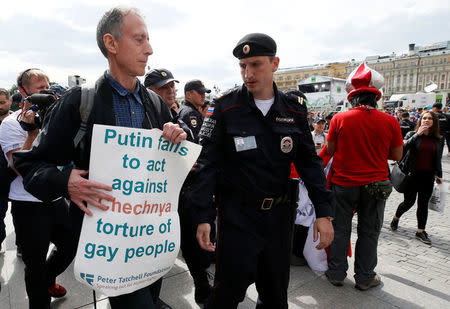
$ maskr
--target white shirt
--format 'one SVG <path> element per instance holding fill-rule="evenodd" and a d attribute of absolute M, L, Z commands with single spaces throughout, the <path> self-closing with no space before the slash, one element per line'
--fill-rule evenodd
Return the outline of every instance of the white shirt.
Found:
<path fill-rule="evenodd" d="M 268 100 L 262 100 L 254 99 L 256 105 L 263 114 L 265 117 L 267 114 L 274 102 L 274 97 Z"/>
<path fill-rule="evenodd" d="M 314 145 L 321 144 L 322 147 L 320 149 L 316 149 L 316 152 L 317 154 L 320 153 L 320 152 L 326 143 L 326 134 L 324 132 L 321 134 L 320 135 L 315 133 L 315 131 L 312 131 L 313 141 L 314 141 Z"/>
<path fill-rule="evenodd" d="M 20 124 L 17 120 L 18 115 L 20 114 L 21 110 L 18 110 L 7 117 L 3 121 L 0 126 L 0 144 L 7 160 L 10 165 L 7 153 L 11 151 L 22 147 L 27 137 L 27 132 L 21 128 Z M 42 202 L 36 198 L 25 190 L 23 184 L 23 179 L 21 176 L 17 176 L 11 183 L 9 195 L 9 199 L 14 200 L 21 201 Z"/>

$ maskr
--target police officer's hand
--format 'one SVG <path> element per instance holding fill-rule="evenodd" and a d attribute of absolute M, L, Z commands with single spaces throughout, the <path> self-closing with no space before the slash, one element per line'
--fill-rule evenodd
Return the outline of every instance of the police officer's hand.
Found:
<path fill-rule="evenodd" d="M 318 218 L 315 222 L 313 227 L 314 233 L 313 242 L 317 241 L 318 237 L 318 233 L 320 233 L 320 241 L 318 245 L 316 247 L 318 250 L 323 249 L 329 246 L 333 240 L 334 238 L 334 230 L 331 221 L 327 218 Z"/>
<path fill-rule="evenodd" d="M 83 177 L 87 175 L 89 171 L 73 169 L 71 172 L 68 183 L 68 191 L 70 199 L 83 211 L 88 215 L 92 217 L 92 212 L 84 205 L 83 200 L 91 205 L 107 211 L 108 207 L 100 202 L 100 199 L 105 200 L 112 201 L 114 198 L 110 195 L 98 190 L 99 189 L 101 190 L 112 191 L 112 187 L 101 183 L 89 180 Z"/>
<path fill-rule="evenodd" d="M 176 144 L 184 140 L 186 140 L 187 136 L 186 132 L 177 124 L 174 124 L 169 122 L 164 124 L 163 129 L 163 137 L 169 141 L 175 144 Z"/>
<path fill-rule="evenodd" d="M 192 172 L 195 171 L 198 166 L 198 164 L 196 161 L 190 171 Z"/>
<path fill-rule="evenodd" d="M 207 251 L 213 252 L 215 251 L 215 247 L 214 246 L 210 241 L 210 237 L 211 227 L 209 223 L 201 223 L 200 225 L 199 223 L 197 230 L 197 234 L 196 236 L 199 244 L 201 248 Z"/>

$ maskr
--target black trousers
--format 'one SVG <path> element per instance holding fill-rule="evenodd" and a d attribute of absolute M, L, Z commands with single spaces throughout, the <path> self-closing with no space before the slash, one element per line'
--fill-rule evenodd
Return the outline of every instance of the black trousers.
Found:
<path fill-rule="evenodd" d="M 445 146 L 446 138 L 444 135 L 439 141 L 440 141 L 440 147 L 441 145 L 440 150 L 441 157 L 442 157 L 444 146 Z"/>
<path fill-rule="evenodd" d="M 12 201 L 12 215 L 14 219 L 15 229 L 17 239 L 21 246 L 23 256 L 22 257 L 25 264 L 25 283 L 29 301 L 29 309 L 35 309 L 50 308 L 50 297 L 48 293 L 48 288 L 55 282 L 55 278 L 65 270 L 73 260 L 74 254 L 71 242 L 73 234 L 68 217 L 68 206 L 65 200 L 61 198 L 59 200 L 49 203 L 18 201 Z M 49 247 L 51 241 L 55 246 L 48 258 L 47 254 Z"/>
<path fill-rule="evenodd" d="M 185 260 L 191 275 L 193 278 L 195 284 L 203 283 L 208 285 L 206 269 L 210 266 L 211 262 L 210 253 L 202 249 L 199 245 L 196 237 L 197 229 L 197 224 L 195 223 L 193 211 L 189 204 L 189 191 L 182 191 L 180 195 L 178 210 L 180 218 L 181 242 L 180 247 L 182 251 L 182 255 Z M 215 227 L 214 222 L 210 222 L 211 228 L 211 241 L 213 242 L 215 235 Z"/>
<path fill-rule="evenodd" d="M 228 197 L 219 203 L 218 236 L 216 248 L 217 257 L 214 289 L 210 299 L 205 308 L 209 309 L 214 308 L 232 309 L 237 307 L 239 302 L 243 301 L 247 289 L 250 284 L 255 283 L 259 296 L 259 301 L 256 308 L 284 309 L 288 308 L 287 299 L 287 291 L 289 279 L 292 222 L 295 210 L 287 204 L 276 206 L 269 210 L 261 210 L 259 205 L 249 205 L 243 201 Z"/>
<path fill-rule="evenodd" d="M 157 304 L 162 284 L 162 278 L 153 283 L 153 284 L 135 291 L 131 293 L 118 296 L 114 297 L 109 297 L 109 301 L 111 308 L 116 309 L 116 308 L 120 309 L 124 308 L 129 309 L 129 308 L 138 309 L 158 309 Z"/>
<path fill-rule="evenodd" d="M 305 244 L 307 239 L 309 227 L 304 226 L 295 224 L 294 226 L 293 235 L 292 252 L 295 256 L 300 257 L 304 257 L 303 252 Z"/>
<path fill-rule="evenodd" d="M 450 132 L 447 132 L 445 135 L 446 142 L 447 144 L 448 151 L 450 154 Z"/>
<path fill-rule="evenodd" d="M 425 229 L 427 221 L 428 213 L 428 203 L 430 198 L 432 194 L 435 177 L 434 172 L 413 172 L 412 174 L 413 178 L 411 182 L 410 188 L 404 194 L 404 201 L 400 203 L 397 209 L 395 216 L 399 218 L 412 207 L 415 203 L 417 196 L 417 211 L 416 213 L 418 225 L 418 229 Z"/>
<path fill-rule="evenodd" d="M 0 247 L 6 236 L 6 227 L 4 221 L 8 207 L 8 201 L 6 200 L 0 199 Z"/>

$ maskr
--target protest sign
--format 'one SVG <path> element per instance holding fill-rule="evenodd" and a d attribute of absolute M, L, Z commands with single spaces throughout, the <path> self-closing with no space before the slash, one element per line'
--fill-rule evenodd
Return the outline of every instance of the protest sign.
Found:
<path fill-rule="evenodd" d="M 101 201 L 109 207 L 106 211 L 87 205 L 94 215 L 91 217 L 85 215 L 75 260 L 75 277 L 84 284 L 109 296 L 115 296 L 135 291 L 156 281 L 170 270 L 177 256 L 180 245 L 180 229 L 178 213 L 178 198 L 181 187 L 187 175 L 200 153 L 201 146 L 186 141 L 176 144 L 171 143 L 163 138 L 162 131 L 95 125 L 93 131 L 89 175 L 89 179 L 112 186 L 113 202 Z"/>

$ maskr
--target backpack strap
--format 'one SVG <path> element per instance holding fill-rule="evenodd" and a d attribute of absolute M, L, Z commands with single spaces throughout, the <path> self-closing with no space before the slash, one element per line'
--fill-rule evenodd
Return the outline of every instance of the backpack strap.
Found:
<path fill-rule="evenodd" d="M 156 109 L 158 113 L 158 115 L 161 115 L 161 108 L 160 97 L 153 91 L 149 89 L 148 88 L 148 92 L 150 96 L 152 103 Z"/>
<path fill-rule="evenodd" d="M 81 100 L 79 109 L 81 118 L 81 122 L 80 127 L 74 139 L 74 143 L 75 149 L 83 139 L 86 133 L 87 126 L 87 122 L 91 112 L 94 102 L 95 92 L 95 88 L 83 86 L 81 88 Z"/>

